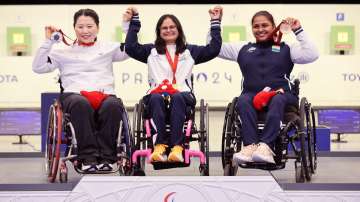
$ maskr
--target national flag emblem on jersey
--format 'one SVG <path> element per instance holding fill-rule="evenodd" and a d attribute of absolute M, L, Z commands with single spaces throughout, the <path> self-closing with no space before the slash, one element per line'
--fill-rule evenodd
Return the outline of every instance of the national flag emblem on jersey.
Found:
<path fill-rule="evenodd" d="M 272 47 L 272 51 L 275 52 L 280 52 L 280 46 L 278 45 L 273 45 Z"/>

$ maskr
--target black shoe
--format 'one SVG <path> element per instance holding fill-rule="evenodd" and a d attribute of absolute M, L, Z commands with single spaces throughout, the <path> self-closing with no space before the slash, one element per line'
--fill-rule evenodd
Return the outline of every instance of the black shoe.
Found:
<path fill-rule="evenodd" d="M 97 165 L 97 169 L 100 171 L 112 171 L 114 168 L 114 161 L 109 160 L 105 159 L 104 159 L 99 162 L 101 163 Z"/>
<path fill-rule="evenodd" d="M 98 169 L 96 165 L 93 165 L 89 164 L 91 165 L 82 164 L 81 169 L 82 171 L 87 172 L 96 172 Z"/>
<path fill-rule="evenodd" d="M 97 169 L 100 171 L 111 171 L 115 168 L 113 168 L 113 164 L 107 163 L 103 163 L 98 165 L 97 164 Z"/>
<path fill-rule="evenodd" d="M 82 162 L 81 166 L 81 170 L 85 172 L 96 172 L 98 170 L 96 165 L 97 163 L 96 159 L 84 159 Z"/>

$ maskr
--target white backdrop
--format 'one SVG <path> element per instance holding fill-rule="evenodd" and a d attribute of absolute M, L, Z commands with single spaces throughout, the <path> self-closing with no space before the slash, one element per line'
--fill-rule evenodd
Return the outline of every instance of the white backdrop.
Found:
<path fill-rule="evenodd" d="M 360 66 L 360 48 L 358 39 L 360 23 L 360 5 L 280 5 L 257 5 L 224 5 L 224 14 L 222 25 L 241 25 L 246 26 L 247 40 L 253 40 L 251 32 L 250 21 L 253 14 L 260 10 L 268 10 L 273 14 L 277 22 L 286 17 L 290 16 L 300 19 L 305 30 L 316 44 L 321 55 L 316 62 L 306 65 L 295 65 L 292 76 L 302 79 L 301 90 L 302 95 L 308 97 L 315 106 L 360 106 Z M 121 24 L 122 13 L 126 9 L 127 5 L 57 5 L 45 6 L 18 5 L 14 6 L 0 6 L 0 108 L 29 107 L 40 107 L 40 92 L 58 92 L 60 87 L 56 83 L 57 72 L 39 75 L 31 71 L 32 56 L 18 57 L 7 56 L 6 45 L 6 26 L 31 26 L 32 40 L 32 55 L 40 45 L 44 38 L 44 25 L 55 25 L 74 38 L 72 19 L 74 12 L 81 8 L 91 8 L 97 11 L 100 17 L 100 33 L 98 37 L 101 40 L 115 40 L 115 27 Z M 199 65 L 194 68 L 196 94 L 198 98 L 205 98 L 211 106 L 223 106 L 235 96 L 240 95 L 241 85 L 241 75 L 237 63 L 214 58 L 211 62 Z M 205 44 L 206 35 L 209 28 L 209 18 L 207 10 L 214 5 L 137 5 L 142 23 L 141 39 L 144 44 L 154 40 L 155 25 L 160 15 L 167 13 L 173 13 L 179 18 L 183 26 L 188 42 L 195 44 Z M 123 99 L 126 105 L 131 106 L 144 95 L 147 89 L 147 69 L 145 64 L 130 59 L 124 62 L 114 64 L 117 94 Z M 330 26 L 339 24 L 355 26 L 355 49 L 351 55 L 343 56 L 330 55 L 329 44 Z M 344 12 L 346 21 L 340 22 L 335 21 L 337 12 Z M 284 40 L 290 43 L 294 42 L 294 35 L 284 36 Z"/>

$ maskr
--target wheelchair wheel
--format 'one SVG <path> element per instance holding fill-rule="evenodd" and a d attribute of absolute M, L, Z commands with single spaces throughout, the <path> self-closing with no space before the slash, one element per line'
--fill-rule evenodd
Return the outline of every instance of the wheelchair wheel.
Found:
<path fill-rule="evenodd" d="M 133 121 L 133 131 L 134 147 L 133 151 L 138 150 L 145 149 L 146 145 L 146 141 L 142 141 L 143 137 L 145 136 L 143 128 L 144 128 L 143 123 L 142 115 L 143 109 L 143 100 L 141 100 L 136 104 L 134 108 Z M 138 165 L 133 165 L 133 175 L 138 176 L 145 176 L 145 171 L 144 173 L 145 165 L 145 159 L 139 157 L 137 160 Z"/>
<path fill-rule="evenodd" d="M 224 168 L 224 176 L 236 176 L 238 168 L 238 166 L 233 166 L 232 163 L 230 164 L 226 164 Z"/>
<path fill-rule="evenodd" d="M 127 126 L 122 129 L 128 132 L 124 135 L 121 133 L 122 134 L 122 138 L 126 139 L 125 135 L 128 137 L 128 142 L 127 144 L 125 139 L 126 147 L 125 155 L 124 157 L 120 157 L 119 174 L 121 176 L 127 176 L 131 175 L 132 168 L 131 166 L 132 164 L 131 159 L 132 151 L 134 147 L 134 144 L 132 132 L 130 128 L 130 124 L 128 114 L 126 110 L 126 108 L 123 109 L 125 109 L 125 113 L 123 115 L 123 124 L 125 125 L 126 122 Z"/>
<path fill-rule="evenodd" d="M 52 183 L 55 181 L 57 174 L 59 165 L 60 157 L 60 149 L 62 133 L 62 112 L 58 103 L 56 101 L 55 104 L 51 105 L 50 108 L 48 118 L 47 132 L 46 141 L 46 151 L 45 158 L 46 170 L 48 178 L 48 181 Z"/>
<path fill-rule="evenodd" d="M 312 155 L 313 153 L 311 160 L 312 160 L 311 169 L 312 173 L 314 174 L 317 168 L 317 140 L 316 129 L 315 114 L 313 108 L 311 108 L 311 116 L 313 128 L 313 143 L 312 148 L 313 146 L 313 151 Z"/>
<path fill-rule="evenodd" d="M 312 145 L 313 139 L 313 134 L 312 124 L 310 120 L 310 104 L 308 103 L 306 98 L 302 98 L 300 102 L 300 144 L 301 152 L 300 150 L 301 158 L 301 164 L 303 171 L 305 177 L 307 181 L 311 181 L 311 168 L 313 149 Z"/>
<path fill-rule="evenodd" d="M 295 177 L 296 183 L 303 183 L 305 182 L 305 178 L 304 174 L 303 170 L 304 171 L 302 167 L 297 167 L 296 165 L 295 170 Z"/>
<path fill-rule="evenodd" d="M 308 154 L 309 166 L 308 164 L 311 173 L 308 175 L 315 173 L 315 161 L 316 153 L 315 155 L 316 150 L 315 135 L 314 135 L 316 132 L 315 122 L 313 114 L 313 110 L 310 103 L 309 102 L 307 106 L 306 104 L 305 114 L 306 122 L 307 143 L 308 149 Z M 310 176 L 310 179 L 307 178 L 307 180 L 312 180 Z"/>
<path fill-rule="evenodd" d="M 201 176 L 209 176 L 209 119 L 208 106 L 207 102 L 205 105 L 204 99 L 201 99 L 200 102 L 200 149 L 205 155 L 205 165 L 200 165 L 200 172 Z"/>
<path fill-rule="evenodd" d="M 234 153 L 240 151 L 241 147 L 241 143 L 238 143 L 236 137 L 235 119 L 234 112 L 237 99 L 238 98 L 234 98 L 232 102 L 228 104 L 225 114 L 223 129 L 222 138 L 222 148 L 221 150 L 222 164 L 224 171 L 224 176 L 235 176 L 237 172 L 238 166 L 233 164 L 232 158 Z"/>

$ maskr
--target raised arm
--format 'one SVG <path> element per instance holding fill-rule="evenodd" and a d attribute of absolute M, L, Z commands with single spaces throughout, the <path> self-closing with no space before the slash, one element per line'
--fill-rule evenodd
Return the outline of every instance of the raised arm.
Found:
<path fill-rule="evenodd" d="M 130 57 L 126 54 L 125 49 L 125 43 L 121 43 L 118 49 L 114 52 L 113 57 L 113 61 L 122 61 L 127 59 Z M 125 33 L 123 34 L 127 34 L 129 27 L 130 22 L 129 21 L 127 17 L 123 14 L 122 31 Z"/>
<path fill-rule="evenodd" d="M 211 19 L 211 24 L 210 33 L 211 39 L 209 43 L 205 46 L 188 45 L 188 49 L 190 50 L 191 54 L 195 61 L 195 64 L 206 62 L 218 56 L 218 55 L 220 51 L 222 42 L 221 33 L 221 28 L 220 28 L 222 12 L 222 8 L 221 7 L 218 9 L 214 8 L 216 9 L 209 10 L 209 12 Z"/>
<path fill-rule="evenodd" d="M 218 57 L 219 57 L 223 59 L 234 61 L 237 61 L 237 58 L 240 51 L 242 47 L 246 44 L 245 42 L 237 43 L 224 43 L 223 41 Z M 209 32 L 207 36 L 207 44 L 209 44 L 212 38 L 212 37 Z M 222 17 L 222 10 L 223 10 L 220 6 L 221 11 L 221 15 L 220 20 Z M 215 7 L 215 9 L 217 8 L 219 7 Z"/>
<path fill-rule="evenodd" d="M 46 26 L 45 29 L 45 33 L 46 39 L 39 49 L 37 51 L 32 64 L 32 68 L 34 72 L 39 73 L 45 73 L 54 71 L 55 69 L 59 67 L 59 63 L 53 58 L 50 55 L 51 48 L 52 46 L 55 42 L 51 40 L 50 39 L 52 33 L 57 30 L 55 27 L 50 26 Z"/>
<path fill-rule="evenodd" d="M 237 58 L 239 53 L 241 49 L 246 43 L 247 42 L 231 43 L 225 43 L 223 42 L 221 46 L 221 49 L 218 56 L 220 58 L 232 61 L 237 61 Z M 209 31 L 207 37 L 206 41 L 208 45 L 209 44 L 212 38 L 210 34 L 210 32 Z"/>
<path fill-rule="evenodd" d="M 291 28 L 295 34 L 297 39 L 299 43 L 293 44 L 290 47 L 291 58 L 293 62 L 299 64 L 303 64 L 310 63 L 316 60 L 319 56 L 318 50 L 313 42 L 311 42 L 301 26 L 299 20 L 292 18 L 286 18 L 286 20 L 291 26 Z"/>
<path fill-rule="evenodd" d="M 132 8 L 128 8 L 126 12 L 127 14 L 131 15 L 131 17 L 129 29 L 126 37 L 125 44 L 125 52 L 131 57 L 141 62 L 146 63 L 147 63 L 147 59 L 151 52 L 152 47 L 153 49 L 153 44 L 145 44 L 143 45 L 138 43 L 138 37 L 137 35 L 141 27 L 141 24 L 139 20 L 139 15 L 137 11 L 133 6 Z"/>

